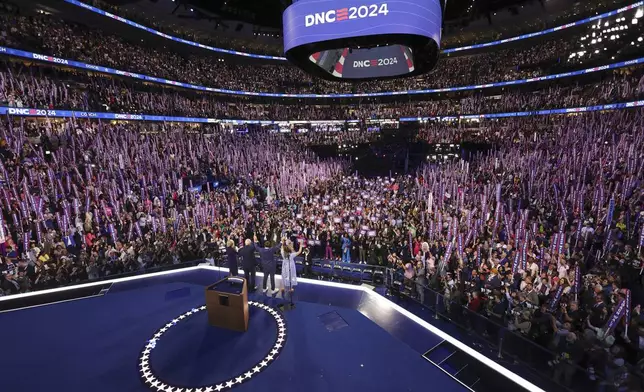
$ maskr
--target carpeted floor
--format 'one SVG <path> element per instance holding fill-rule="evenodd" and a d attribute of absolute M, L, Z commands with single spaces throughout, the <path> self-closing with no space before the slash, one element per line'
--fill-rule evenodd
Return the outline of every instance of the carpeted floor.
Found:
<path fill-rule="evenodd" d="M 166 283 L 134 290 L 114 291 L 103 297 L 68 302 L 0 314 L 0 333 L 4 336 L 0 361 L 3 376 L 3 390 L 26 392 L 54 391 L 77 392 L 143 392 L 147 390 L 137 376 L 137 358 L 143 346 L 156 329 L 180 314 L 204 303 L 203 286 L 182 283 Z M 287 343 L 279 357 L 264 371 L 249 381 L 237 387 L 234 391 L 309 391 L 353 392 L 357 390 L 398 392 L 411 391 L 461 391 L 466 390 L 421 357 L 418 351 L 411 348 L 355 310 L 299 301 L 297 308 L 286 314 L 288 333 Z M 158 377 L 188 387 L 218 382 L 253 365 L 270 349 L 276 334 L 276 324 L 266 312 L 252 308 L 249 330 L 245 335 L 207 327 L 205 312 L 201 312 L 171 329 L 157 345 L 150 360 L 151 365 Z"/>

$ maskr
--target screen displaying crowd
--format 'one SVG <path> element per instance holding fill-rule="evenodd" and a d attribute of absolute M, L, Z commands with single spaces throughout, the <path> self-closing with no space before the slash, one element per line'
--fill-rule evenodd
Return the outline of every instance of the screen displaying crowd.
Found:
<path fill-rule="evenodd" d="M 364 125 L 348 131 L 278 132 L 260 127 L 227 128 L 219 124 L 195 124 L 106 121 L 71 118 L 25 118 L 8 116 L 0 120 L 0 295 L 8 296 L 205 259 L 222 259 L 225 252 L 236 269 L 236 249 L 248 242 L 266 246 L 287 238 L 303 246 L 305 258 L 368 264 L 389 269 L 401 292 L 424 304 L 429 293 L 441 293 L 450 316 L 484 335 L 499 333 L 468 318 L 473 313 L 554 353 L 548 361 L 556 381 L 570 387 L 580 376 L 597 383 L 606 390 L 641 391 L 644 362 L 644 251 L 644 109 L 627 110 L 471 121 L 447 120 L 412 125 L 416 139 L 428 143 L 480 143 L 493 147 L 464 160 L 422 165 L 403 174 L 366 177 L 352 170 L 351 161 L 343 157 L 321 158 L 312 148 L 321 144 L 368 143 L 377 135 Z M 425 100 L 308 103 L 304 102 L 266 102 L 172 89 L 106 76 L 7 59 L 0 66 L 0 102 L 2 106 L 266 120 L 360 120 L 363 125 L 370 119 L 512 111 L 584 106 L 641 99 L 644 92 L 643 67 L 635 66 L 560 83 L 486 94 L 477 92 Z M 520 48 L 446 59 L 435 73 L 415 80 L 346 85 L 317 81 L 287 65 L 232 65 L 202 54 L 189 57 L 130 43 L 118 37 L 50 17 L 33 18 L 4 15 L 0 44 L 194 83 L 237 89 L 288 92 L 373 91 L 472 84 L 539 75 L 564 66 L 586 31 Z M 581 62 L 604 61 L 613 56 L 612 49 Z"/>

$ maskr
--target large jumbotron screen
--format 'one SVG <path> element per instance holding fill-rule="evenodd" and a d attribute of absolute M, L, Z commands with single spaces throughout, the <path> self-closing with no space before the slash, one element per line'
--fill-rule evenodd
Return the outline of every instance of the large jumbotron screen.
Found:
<path fill-rule="evenodd" d="M 436 62 L 441 36 L 442 8 L 440 0 L 377 1 L 351 0 L 347 1 L 333 0 L 300 0 L 288 7 L 283 14 L 284 34 L 284 47 L 287 57 L 305 70 L 329 79 L 365 79 L 407 76 L 428 71 Z"/>

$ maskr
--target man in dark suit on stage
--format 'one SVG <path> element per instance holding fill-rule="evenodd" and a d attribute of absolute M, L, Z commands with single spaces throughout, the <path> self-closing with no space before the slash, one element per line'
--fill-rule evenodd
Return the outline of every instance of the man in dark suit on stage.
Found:
<path fill-rule="evenodd" d="M 246 278 L 249 290 L 255 291 L 257 289 L 256 284 L 256 266 L 257 264 L 255 256 L 255 247 L 250 239 L 246 239 L 243 247 L 239 249 L 238 253 L 241 258 L 245 278 Z"/>
<path fill-rule="evenodd" d="M 268 289 L 267 285 L 269 277 L 272 288 L 272 293 L 274 294 L 278 292 L 275 286 L 275 280 L 276 266 L 275 253 L 280 250 L 281 244 L 278 244 L 273 247 L 271 242 L 267 240 L 261 248 L 257 242 L 257 238 L 255 236 L 255 249 L 259 252 L 262 268 L 264 274 L 263 283 L 263 291 L 267 293 Z"/>

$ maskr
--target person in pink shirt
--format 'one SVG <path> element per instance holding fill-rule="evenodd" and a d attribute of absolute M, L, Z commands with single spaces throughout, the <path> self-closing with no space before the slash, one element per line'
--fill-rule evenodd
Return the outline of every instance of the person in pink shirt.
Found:
<path fill-rule="evenodd" d="M 421 250 L 421 243 L 419 239 L 417 237 L 413 243 L 413 256 L 414 256 L 418 255 Z"/>
<path fill-rule="evenodd" d="M 86 233 L 85 238 L 86 246 L 89 248 L 91 248 L 93 243 L 93 241 L 95 238 L 95 237 L 91 232 L 87 232 L 89 233 Z"/>

